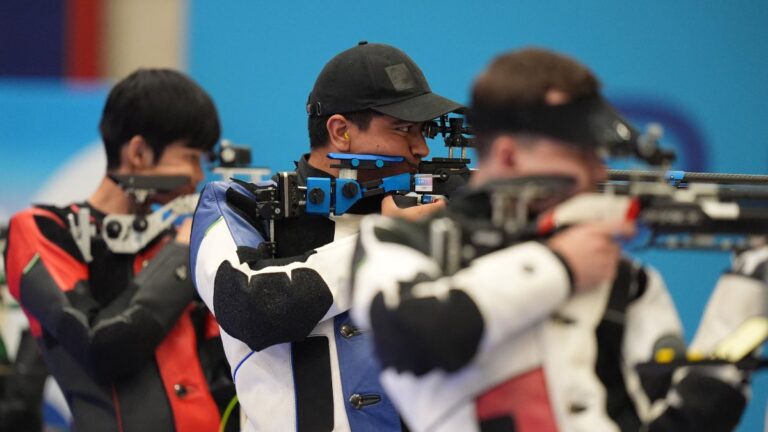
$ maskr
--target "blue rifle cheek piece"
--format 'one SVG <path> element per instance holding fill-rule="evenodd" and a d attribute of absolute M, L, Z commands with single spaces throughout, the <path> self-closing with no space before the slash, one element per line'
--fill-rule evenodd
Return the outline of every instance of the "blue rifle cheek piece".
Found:
<path fill-rule="evenodd" d="M 307 178 L 307 186 L 306 213 L 327 215 L 330 213 L 331 201 L 331 178 L 313 177 Z M 309 199 L 311 192 L 315 189 L 320 189 L 323 193 L 323 200 L 319 203 L 312 203 Z"/>
<path fill-rule="evenodd" d="M 340 178 L 336 179 L 335 196 L 334 214 L 339 215 L 346 213 L 358 200 L 362 198 L 362 194 L 361 189 L 356 180 Z M 357 193 L 352 197 L 346 197 L 343 192 L 343 187 L 349 183 L 353 183 L 357 185 Z"/>
<path fill-rule="evenodd" d="M 382 186 L 385 192 L 401 192 L 406 193 L 411 191 L 411 175 L 407 173 L 403 173 L 397 175 L 386 177 L 382 179 Z"/>
<path fill-rule="evenodd" d="M 685 172 L 677 170 L 671 170 L 666 172 L 666 176 L 668 183 L 672 186 L 677 187 L 684 182 Z"/>
<path fill-rule="evenodd" d="M 648 246 L 652 239 L 653 233 L 650 227 L 643 223 L 638 222 L 636 225 L 636 233 L 634 237 L 630 238 L 623 238 L 617 239 L 623 250 L 637 250 Z"/>
<path fill-rule="evenodd" d="M 327 157 L 330 159 L 339 160 L 345 160 L 372 161 L 395 162 L 400 162 L 404 161 L 404 157 L 398 156 L 389 156 L 370 154 L 359 154 L 337 153 L 328 153 Z"/>
<path fill-rule="evenodd" d="M 364 190 L 356 180 L 337 178 L 335 182 L 335 187 L 332 194 L 331 178 L 327 178 L 309 177 L 307 181 L 306 213 L 313 214 L 327 215 L 331 213 L 331 208 L 333 203 L 333 213 L 336 215 L 341 215 L 347 212 L 356 202 L 362 198 Z M 411 175 L 406 173 L 396 175 L 383 178 L 381 186 L 384 192 L 399 192 L 406 193 L 411 191 Z M 354 183 L 357 187 L 357 193 L 351 197 L 346 197 L 343 192 L 344 185 Z M 314 203 L 310 200 L 313 189 L 320 189 L 323 193 L 323 201 L 320 203 Z M 394 159 L 403 159 L 399 158 L 392 157 Z"/>

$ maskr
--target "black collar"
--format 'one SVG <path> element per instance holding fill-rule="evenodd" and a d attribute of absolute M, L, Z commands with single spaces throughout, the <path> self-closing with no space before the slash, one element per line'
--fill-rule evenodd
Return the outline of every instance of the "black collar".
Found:
<path fill-rule="evenodd" d="M 299 183 L 303 186 L 306 185 L 306 179 L 310 177 L 333 178 L 331 174 L 310 165 L 309 160 L 309 155 L 308 153 L 301 156 L 298 161 L 294 162 L 299 179 Z"/>

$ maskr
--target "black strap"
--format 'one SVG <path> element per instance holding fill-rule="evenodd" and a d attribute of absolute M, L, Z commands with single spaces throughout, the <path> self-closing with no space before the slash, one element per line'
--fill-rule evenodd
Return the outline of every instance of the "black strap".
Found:
<path fill-rule="evenodd" d="M 629 305 L 636 297 L 637 270 L 630 261 L 622 260 L 619 264 L 617 272 L 603 318 L 596 330 L 597 348 L 596 374 L 606 389 L 606 407 L 608 415 L 619 427 L 623 431 L 635 431 L 640 429 L 641 423 L 633 402 L 628 393 L 622 369 L 622 349 L 625 325 L 626 311 Z"/>
<path fill-rule="evenodd" d="M 479 428 L 480 426 L 480 432 L 516 432 L 516 427 L 515 422 L 513 417 L 509 416 L 503 416 L 501 417 L 497 417 L 480 421 Z"/>
<path fill-rule="evenodd" d="M 334 422 L 333 394 L 329 346 L 328 337 L 309 337 L 303 341 L 292 344 L 292 358 L 296 407 L 297 432 L 329 432 L 333 430 Z"/>

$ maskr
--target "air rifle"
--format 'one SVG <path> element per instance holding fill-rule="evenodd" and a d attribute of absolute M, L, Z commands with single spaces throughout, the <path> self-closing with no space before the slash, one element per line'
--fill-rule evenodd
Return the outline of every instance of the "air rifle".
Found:
<path fill-rule="evenodd" d="M 456 271 L 478 256 L 521 242 L 545 238 L 576 224 L 600 221 L 628 221 L 637 223 L 639 235 L 627 245 L 637 248 L 742 250 L 768 243 L 768 187 L 751 184 L 703 183 L 689 179 L 683 186 L 663 181 L 664 175 L 652 181 L 644 180 L 611 180 L 602 185 L 599 191 L 573 195 L 573 181 L 567 177 L 548 176 L 519 178 L 489 184 L 476 193 L 487 194 L 491 205 L 490 214 L 476 217 L 448 212 L 443 221 L 438 223 L 432 234 L 440 236 L 442 240 L 435 242 L 442 250 L 432 251 L 433 256 L 439 256 L 446 272 Z M 744 178 L 739 175 L 711 174 L 711 179 Z"/>
<path fill-rule="evenodd" d="M 159 194 L 171 193 L 190 183 L 190 178 L 185 176 L 151 175 L 128 175 L 108 174 L 109 178 L 128 194 L 132 207 L 131 214 L 108 214 L 104 219 L 101 232 L 97 232 L 97 228 L 91 220 L 90 209 L 85 206 L 78 208 L 76 214 L 69 214 L 69 230 L 86 262 L 92 261 L 91 246 L 91 238 L 99 236 L 104 240 L 109 250 L 114 253 L 135 254 L 167 230 L 181 217 L 193 214 L 199 198 L 199 194 L 188 194 L 179 196 L 161 205 L 154 207 L 152 198 Z M 222 140 L 221 144 L 215 147 L 211 157 L 212 171 L 216 174 L 228 177 L 245 176 L 252 181 L 260 181 L 262 176 L 269 174 L 269 170 L 264 168 L 250 167 L 251 155 L 250 148 L 246 146 L 237 146 L 226 140 Z"/>

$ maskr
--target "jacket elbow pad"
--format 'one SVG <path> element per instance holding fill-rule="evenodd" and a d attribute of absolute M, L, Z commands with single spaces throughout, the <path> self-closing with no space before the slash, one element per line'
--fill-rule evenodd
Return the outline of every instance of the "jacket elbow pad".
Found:
<path fill-rule="evenodd" d="M 224 261 L 218 268 L 214 281 L 214 308 L 218 322 L 226 332 L 245 343 L 252 349 L 259 351 L 276 344 L 298 341 L 304 339 L 322 318 L 331 306 L 333 298 L 329 288 L 320 275 L 314 270 L 307 268 L 297 268 L 292 270 L 290 276 L 283 272 L 268 273 L 253 275 L 249 280 L 247 275 L 232 266 L 228 261 Z"/>

